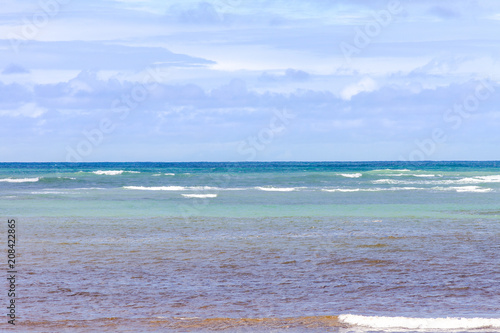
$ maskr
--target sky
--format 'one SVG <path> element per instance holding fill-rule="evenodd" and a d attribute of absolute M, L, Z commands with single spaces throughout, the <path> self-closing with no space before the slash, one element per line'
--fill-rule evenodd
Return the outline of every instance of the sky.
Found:
<path fill-rule="evenodd" d="M 341 161 L 500 160 L 500 0 L 237 0 L 178 1 L 120 0 L 3 0 L 0 13 L 0 162 L 185 161 Z"/>

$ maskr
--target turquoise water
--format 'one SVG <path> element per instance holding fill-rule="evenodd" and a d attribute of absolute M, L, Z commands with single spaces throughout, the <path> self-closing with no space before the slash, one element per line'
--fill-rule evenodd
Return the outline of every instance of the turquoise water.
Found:
<path fill-rule="evenodd" d="M 473 218 L 479 215 L 485 219 L 497 217 L 498 192 L 500 188 L 500 170 L 497 162 L 469 163 L 462 162 L 446 163 L 377 163 L 146 163 L 46 164 L 2 164 L 0 168 L 1 209 L 7 214 L 29 216 L 184 216 L 264 217 L 273 216 L 404 217 Z"/>
<path fill-rule="evenodd" d="M 0 163 L 0 210 L 3 216 L 18 218 L 20 274 L 19 322 L 27 331 L 60 330 L 94 331 L 95 327 L 105 331 L 201 331 L 225 328 L 229 331 L 298 330 L 338 331 L 353 329 L 361 325 L 348 315 L 381 318 L 392 315 L 419 319 L 456 317 L 499 320 L 500 307 L 500 162 L 422 162 L 304 163 L 54 163 Z M 495 323 L 488 331 L 499 331 Z"/>

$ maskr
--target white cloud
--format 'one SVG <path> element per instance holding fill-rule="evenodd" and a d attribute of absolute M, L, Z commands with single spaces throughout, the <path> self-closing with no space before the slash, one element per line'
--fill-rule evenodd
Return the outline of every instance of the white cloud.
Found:
<path fill-rule="evenodd" d="M 100 146 L 99 158 L 124 159 L 111 151 L 141 150 L 135 156 L 147 159 L 154 155 L 153 142 L 170 142 L 165 147 L 177 147 L 179 158 L 194 160 L 211 155 L 199 151 L 205 146 L 217 152 L 217 160 L 237 156 L 231 145 L 267 126 L 274 110 L 286 108 L 297 116 L 275 147 L 268 147 L 265 158 L 285 155 L 289 159 L 325 158 L 318 147 L 340 149 L 338 157 L 353 156 L 345 146 L 357 150 L 358 156 L 397 157 L 395 149 L 426 137 L 434 127 L 449 128 L 442 114 L 471 94 L 479 79 L 497 78 L 498 44 L 500 2 L 491 0 L 423 1 L 401 1 L 404 13 L 382 30 L 348 64 L 339 48 L 341 42 L 351 43 L 357 29 L 374 20 L 371 13 L 386 9 L 387 0 L 345 0 L 334 1 L 316 0 L 211 0 L 159 1 L 131 0 L 70 2 L 37 33 L 36 41 L 23 41 L 17 53 L 12 48 L 7 33 L 21 29 L 22 18 L 30 18 L 40 7 L 37 0 L 22 3 L 8 0 L 0 15 L 0 61 L 4 66 L 0 79 L 0 137 L 8 144 L 14 130 L 23 135 L 32 146 L 46 142 L 65 142 L 79 139 L 83 130 L 95 127 L 103 117 L 111 118 L 117 130 L 109 135 L 110 146 Z M 467 141 L 470 147 L 479 147 L 481 141 L 499 142 L 497 118 L 500 88 L 493 83 L 497 92 L 482 103 L 477 112 L 464 120 L 460 131 L 449 131 L 450 142 L 458 144 Z M 113 110 L 113 101 L 129 96 L 151 66 L 158 64 L 166 73 L 144 100 L 133 107 L 125 119 L 120 119 Z M 19 156 L 29 148 L 17 145 L 6 156 Z M 384 149 L 376 147 L 374 143 L 384 142 Z"/>
<path fill-rule="evenodd" d="M 47 109 L 39 106 L 35 103 L 27 103 L 22 105 L 16 109 L 8 110 L 4 110 L 0 109 L 0 116 L 4 116 L 17 117 L 21 116 L 25 117 L 34 118 L 38 118 L 48 111 Z"/>
<path fill-rule="evenodd" d="M 365 77 L 358 82 L 354 84 L 349 85 L 342 90 L 340 94 L 341 97 L 345 100 L 351 100 L 353 96 L 354 96 L 362 92 L 371 92 L 377 89 L 378 85 L 377 84 L 373 79 L 369 77 Z"/>

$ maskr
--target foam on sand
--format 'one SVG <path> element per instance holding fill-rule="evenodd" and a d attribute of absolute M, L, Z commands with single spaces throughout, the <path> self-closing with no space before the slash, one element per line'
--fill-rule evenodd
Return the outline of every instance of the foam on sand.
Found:
<path fill-rule="evenodd" d="M 476 318 L 423 318 L 401 317 L 364 316 L 360 315 L 343 314 L 338 317 L 340 322 L 350 325 L 381 329 L 389 329 L 393 328 L 406 329 L 443 329 L 456 330 L 490 328 L 500 328 L 500 319 Z"/>

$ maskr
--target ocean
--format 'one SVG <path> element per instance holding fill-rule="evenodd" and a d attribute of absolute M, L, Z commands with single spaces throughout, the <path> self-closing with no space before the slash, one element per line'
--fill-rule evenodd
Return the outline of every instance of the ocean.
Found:
<path fill-rule="evenodd" d="M 8 277 L 7 250 L 8 220 L 16 220 L 15 326 L 8 323 L 8 279 L 4 279 L 2 298 L 5 314 L 0 330 L 26 332 L 442 332 L 500 332 L 500 162 L 267 162 L 201 163 L 0 163 L 0 211 L 3 218 L 4 276 Z"/>

